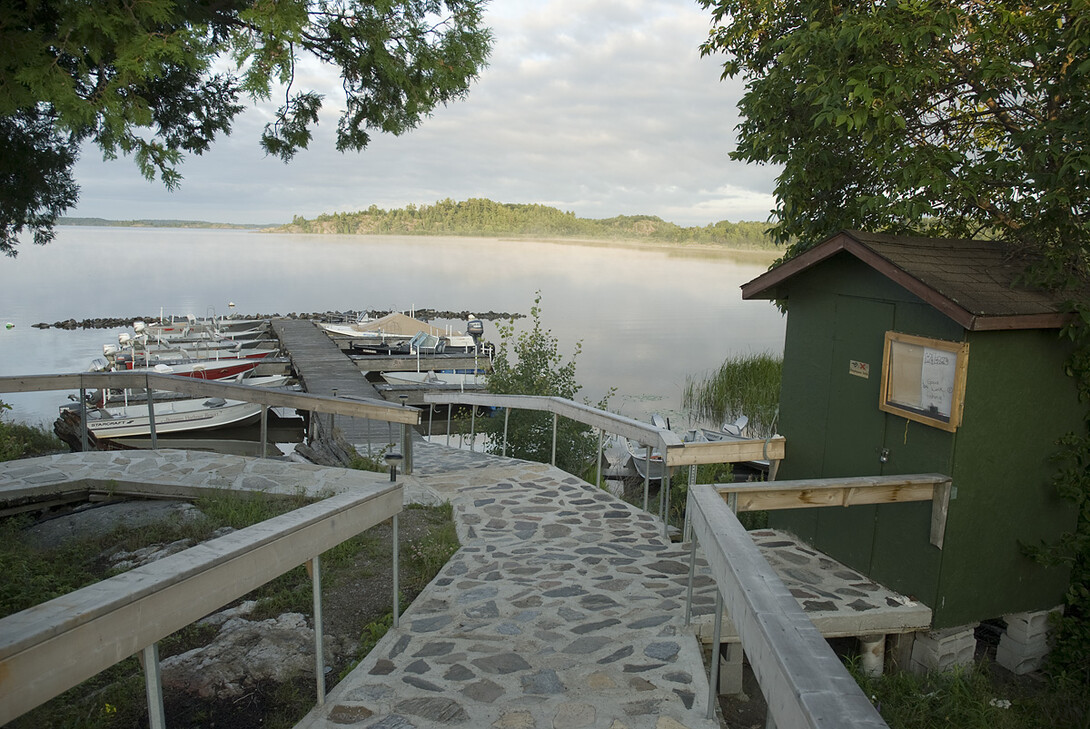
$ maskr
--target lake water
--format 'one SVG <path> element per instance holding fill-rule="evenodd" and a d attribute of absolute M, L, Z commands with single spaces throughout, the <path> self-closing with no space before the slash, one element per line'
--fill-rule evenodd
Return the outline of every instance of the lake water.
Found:
<path fill-rule="evenodd" d="M 37 374 L 83 371 L 105 343 L 116 343 L 118 330 L 37 330 L 31 324 L 72 318 L 117 317 L 164 312 L 169 315 L 227 313 L 229 301 L 240 314 L 424 308 L 455 311 L 529 313 L 537 291 L 541 293 L 542 324 L 557 338 L 566 361 L 582 341 L 576 372 L 586 398 L 595 402 L 612 387 L 617 389 L 609 409 L 642 420 L 657 411 L 681 419 L 680 399 L 688 376 L 702 376 L 734 354 L 782 352 L 785 320 L 769 302 L 742 302 L 739 286 L 766 271 L 769 260 L 741 259 L 717 252 L 647 249 L 480 238 L 282 235 L 243 231 L 78 227 L 58 227 L 56 241 L 42 248 L 24 242 L 16 259 L 0 258 L 0 325 L 12 322 L 15 328 L 0 330 L 0 375 Z M 0 395 L 15 409 L 5 417 L 36 423 L 51 423 L 67 392 Z M 497 341 L 496 323 L 486 322 L 486 338 Z"/>

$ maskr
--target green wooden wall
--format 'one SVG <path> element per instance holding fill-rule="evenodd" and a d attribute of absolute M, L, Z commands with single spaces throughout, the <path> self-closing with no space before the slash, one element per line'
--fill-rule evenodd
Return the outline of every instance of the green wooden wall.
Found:
<path fill-rule="evenodd" d="M 787 454 L 777 478 L 785 479 L 937 472 L 951 474 L 957 495 L 950 504 L 944 549 L 929 544 L 931 507 L 928 502 L 771 512 L 771 525 L 790 530 L 821 550 L 887 586 L 921 601 L 933 608 L 935 628 L 955 626 L 1018 611 L 1048 608 L 1061 603 L 1068 579 L 1065 570 L 1043 568 L 1022 555 L 1020 544 L 1052 540 L 1075 525 L 1074 506 L 1055 497 L 1049 482 L 1052 471 L 1048 461 L 1057 437 L 1079 427 L 1081 411 L 1072 381 L 1062 371 L 1066 351 L 1054 331 L 970 332 L 850 255 L 842 254 L 792 278 L 784 287 L 789 303 L 779 430 L 787 439 Z M 963 423 L 954 434 L 878 410 L 884 335 L 887 330 L 954 341 L 969 341 L 969 360 Z M 862 378 L 849 373 L 852 360 L 870 365 L 870 377 Z"/>

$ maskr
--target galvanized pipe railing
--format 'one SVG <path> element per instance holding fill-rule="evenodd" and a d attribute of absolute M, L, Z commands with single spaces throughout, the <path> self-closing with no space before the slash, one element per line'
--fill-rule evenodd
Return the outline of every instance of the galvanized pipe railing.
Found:
<path fill-rule="evenodd" d="M 158 665 L 158 641 L 295 567 L 309 562 L 312 566 L 317 660 L 321 661 L 321 609 L 318 555 L 402 511 L 402 484 L 381 485 L 365 485 L 199 545 L 68 594 L 0 620 L 0 719 L 0 726 L 132 654 L 143 654 L 151 727 L 159 729 L 165 725 Z M 325 700 L 323 665 L 317 663 L 318 704 Z M 396 591 L 397 549 L 393 555 Z M 395 591 L 393 612 L 399 611 Z"/>
<path fill-rule="evenodd" d="M 85 403 L 88 389 L 145 389 L 147 394 L 150 434 L 153 449 L 157 446 L 153 391 L 158 390 L 199 397 L 214 396 L 260 404 L 263 451 L 267 434 L 267 413 L 269 407 L 283 407 L 333 415 L 343 415 L 401 424 L 408 427 L 421 424 L 421 412 L 418 408 L 392 404 L 384 401 L 355 398 L 342 398 L 253 387 L 242 384 L 156 373 L 124 371 L 104 373 L 75 373 L 0 377 L 0 393 L 15 392 L 34 392 L 79 389 L 81 403 Z M 88 438 L 86 408 L 81 408 L 81 448 L 88 450 Z M 412 473 L 411 454 L 406 453 L 405 474 Z"/>
<path fill-rule="evenodd" d="M 459 392 L 455 393 L 436 392 L 424 394 L 424 403 L 452 405 L 456 404 L 504 409 L 504 424 L 502 452 L 506 456 L 508 415 L 512 408 L 553 413 L 551 466 L 555 464 L 558 417 L 565 417 L 595 428 L 599 431 L 598 463 L 602 461 L 603 433 L 609 433 L 628 439 L 646 447 L 649 466 L 653 449 L 657 448 L 663 457 L 665 484 L 660 490 L 659 510 L 665 529 L 669 507 L 669 474 L 671 468 L 711 463 L 741 462 L 762 459 L 777 461 L 784 457 L 785 441 L 781 436 L 766 439 L 694 443 L 685 443 L 676 433 L 653 425 L 559 397 L 552 397 Z M 643 509 L 648 512 L 650 467 L 645 471 Z M 448 415 L 448 445 L 449 441 L 449 419 Z"/>

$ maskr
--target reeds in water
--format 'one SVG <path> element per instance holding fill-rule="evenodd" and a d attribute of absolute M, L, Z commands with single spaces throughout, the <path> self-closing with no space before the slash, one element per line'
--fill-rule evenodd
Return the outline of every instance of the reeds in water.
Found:
<path fill-rule="evenodd" d="M 732 422 L 742 415 L 749 417 L 748 434 L 752 437 L 768 437 L 775 432 L 782 374 L 782 357 L 766 353 L 735 356 L 726 360 L 718 369 L 702 379 L 691 376 L 687 377 L 682 406 L 698 419 L 715 423 Z"/>

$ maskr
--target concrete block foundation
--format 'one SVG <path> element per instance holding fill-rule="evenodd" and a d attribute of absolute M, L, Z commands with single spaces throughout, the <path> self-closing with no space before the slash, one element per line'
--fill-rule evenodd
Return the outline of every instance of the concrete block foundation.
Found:
<path fill-rule="evenodd" d="M 1048 632 L 1051 614 L 1060 612 L 1063 608 L 1055 608 L 1051 610 L 1017 613 L 1004 616 L 1007 627 L 1001 638 L 996 654 L 996 662 L 1016 674 L 1024 674 L 1039 669 L 1043 664 L 1048 652 Z"/>
<path fill-rule="evenodd" d="M 912 673 L 924 673 L 934 671 L 945 671 L 955 667 L 972 664 L 975 655 L 976 641 L 974 633 L 977 623 L 967 625 L 948 629 L 917 632 L 912 647 L 911 658 L 907 667 Z"/>

